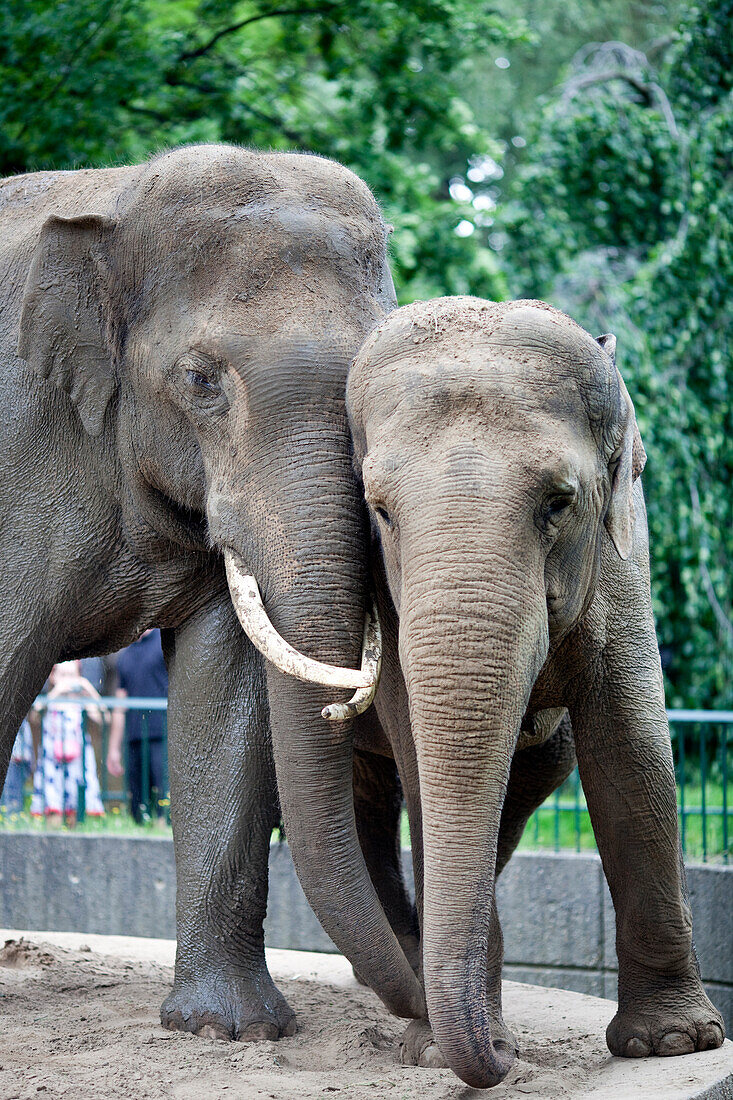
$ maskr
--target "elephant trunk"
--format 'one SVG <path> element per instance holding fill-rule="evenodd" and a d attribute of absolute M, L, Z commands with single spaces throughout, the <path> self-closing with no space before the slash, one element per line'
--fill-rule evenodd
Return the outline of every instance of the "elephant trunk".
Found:
<path fill-rule="evenodd" d="M 498 830 L 511 761 L 530 691 L 548 651 L 546 601 L 541 585 L 527 578 L 538 575 L 526 563 L 507 564 L 506 558 L 492 570 L 485 567 L 486 556 L 473 571 L 467 554 L 459 577 L 430 572 L 424 582 L 404 580 L 400 646 L 410 700 L 410 712 L 416 746 L 422 806 L 424 861 L 423 970 L 428 1014 L 438 1046 L 454 1072 L 469 1085 L 480 1088 L 492 1087 L 505 1077 L 515 1058 L 514 1043 L 501 1018 L 501 970 L 503 950 L 494 894 Z"/>
<path fill-rule="evenodd" d="M 354 810 L 352 747 L 354 720 L 330 721 L 323 717 L 324 706 L 333 703 L 337 689 L 302 682 L 266 662 L 273 750 L 282 813 L 291 852 L 301 885 L 321 925 L 392 1012 L 405 1017 L 420 1017 L 425 1011 L 423 991 L 388 922 L 371 881 L 358 840 Z M 271 575 L 261 580 L 266 610 L 275 631 L 293 647 L 315 661 L 342 669 L 358 669 L 361 658 L 366 600 L 362 514 L 355 487 L 352 508 L 333 506 L 347 483 L 345 470 L 338 484 L 339 493 L 325 494 L 326 504 L 322 509 L 314 505 L 316 489 L 300 483 L 296 488 L 304 497 L 298 532 L 285 532 L 285 542 L 298 547 L 297 555 L 283 575 Z"/>

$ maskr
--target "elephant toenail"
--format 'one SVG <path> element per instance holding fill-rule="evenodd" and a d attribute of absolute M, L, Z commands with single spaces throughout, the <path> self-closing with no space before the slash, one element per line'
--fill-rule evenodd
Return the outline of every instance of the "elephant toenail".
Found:
<path fill-rule="evenodd" d="M 694 1042 L 691 1036 L 686 1033 L 678 1031 L 671 1031 L 664 1035 L 658 1042 L 656 1053 L 661 1056 L 676 1056 L 693 1052 L 695 1048 Z"/>
<path fill-rule="evenodd" d="M 297 1031 L 297 1021 L 295 1016 L 293 1015 L 282 1030 L 282 1037 L 291 1037 L 295 1035 Z"/>
<path fill-rule="evenodd" d="M 227 1041 L 231 1038 L 225 1028 L 216 1025 L 206 1024 L 201 1027 L 198 1032 L 198 1037 L 223 1041 Z"/>
<path fill-rule="evenodd" d="M 252 1023 L 241 1030 L 238 1034 L 238 1038 L 240 1042 L 274 1041 L 278 1039 L 279 1035 L 279 1029 L 275 1024 L 263 1021 L 255 1023 Z"/>
<path fill-rule="evenodd" d="M 651 1052 L 650 1046 L 638 1037 L 632 1037 L 627 1041 L 624 1053 L 626 1057 L 635 1058 L 639 1058 L 648 1057 Z"/>
<path fill-rule="evenodd" d="M 701 1050 L 715 1049 L 722 1045 L 724 1037 L 723 1029 L 716 1023 L 712 1022 L 699 1027 L 699 1040 L 698 1049 Z"/>
<path fill-rule="evenodd" d="M 435 1043 L 430 1043 L 421 1053 L 419 1059 L 419 1064 L 421 1067 L 439 1069 L 446 1068 L 447 1064 L 444 1057 Z"/>

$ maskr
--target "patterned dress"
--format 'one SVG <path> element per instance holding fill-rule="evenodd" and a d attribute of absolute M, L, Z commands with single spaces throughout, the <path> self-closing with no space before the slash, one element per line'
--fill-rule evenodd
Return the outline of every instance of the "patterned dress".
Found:
<path fill-rule="evenodd" d="M 85 806 L 87 815 L 100 816 L 104 814 L 94 752 L 90 739 L 83 733 L 81 708 L 72 704 L 50 703 L 42 721 L 41 747 L 35 773 L 31 813 L 34 817 L 53 813 L 70 815 L 77 812 L 80 785 L 86 788 Z"/>

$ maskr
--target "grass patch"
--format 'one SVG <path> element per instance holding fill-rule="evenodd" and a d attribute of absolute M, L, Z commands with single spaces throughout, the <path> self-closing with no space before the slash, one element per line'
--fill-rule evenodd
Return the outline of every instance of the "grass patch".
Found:
<path fill-rule="evenodd" d="M 733 853 L 733 783 L 728 783 L 727 800 L 723 799 L 723 785 L 709 780 L 704 787 L 699 783 L 688 783 L 684 789 L 684 803 L 681 786 L 677 787 L 678 811 L 684 804 L 684 817 L 680 812 L 679 819 L 685 857 L 695 860 L 727 861 Z M 557 850 L 596 851 L 596 845 L 584 797 L 576 773 L 530 818 L 519 845 L 519 850 Z M 87 817 L 84 822 L 61 826 L 50 826 L 45 819 L 31 816 L 28 811 L 10 813 L 0 810 L 0 831 L 55 831 L 60 828 L 86 834 L 104 834 L 126 836 L 172 836 L 170 825 L 166 819 L 149 818 L 138 825 L 124 805 L 111 804 L 104 817 Z M 402 846 L 410 847 L 410 835 L 407 814 L 403 812 L 400 825 Z M 727 808 L 727 833 L 725 827 L 724 808 Z M 273 839 L 280 839 L 280 833 L 275 829 Z"/>
<path fill-rule="evenodd" d="M 733 784 L 729 782 L 725 801 L 722 783 L 710 781 L 705 783 L 703 800 L 703 787 L 699 782 L 686 784 L 682 802 L 682 787 L 677 787 L 678 818 L 685 858 L 697 860 L 727 861 L 733 854 Z M 517 850 L 553 850 L 596 851 L 597 847 L 582 789 L 576 772 L 529 820 Z M 410 846 L 409 826 L 406 813 L 402 814 L 401 829 L 403 846 Z M 727 835 L 724 825 L 724 800 L 727 807 Z M 680 809 L 684 803 L 684 822 Z"/>
<path fill-rule="evenodd" d="M 172 831 L 166 816 L 160 818 L 146 817 L 141 823 L 137 823 L 127 808 L 117 805 L 107 806 L 107 811 L 103 817 L 89 816 L 82 822 L 62 823 L 56 819 L 52 824 L 44 817 L 32 816 L 27 808 L 20 812 L 7 812 L 0 807 L 0 830 L 7 832 L 18 831 L 49 832 L 70 831 L 86 834 L 107 834 L 115 836 L 142 836 L 147 835 L 172 836 Z M 29 796 L 25 803 L 31 802 Z"/>

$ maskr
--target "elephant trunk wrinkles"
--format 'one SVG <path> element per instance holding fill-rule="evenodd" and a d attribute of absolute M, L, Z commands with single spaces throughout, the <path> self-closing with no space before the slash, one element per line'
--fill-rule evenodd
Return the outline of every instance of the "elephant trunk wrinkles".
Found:
<path fill-rule="evenodd" d="M 527 561 L 523 566 L 502 563 L 503 568 L 466 570 L 460 578 L 441 576 L 411 592 L 406 578 L 399 646 L 406 666 L 412 725 L 416 744 L 422 807 L 424 855 L 423 967 L 428 1014 L 438 1046 L 457 1076 L 473 1087 L 492 1087 L 504 1078 L 515 1058 L 514 1044 L 501 1019 L 501 933 L 495 909 L 494 887 L 499 823 L 514 747 L 532 686 L 547 653 L 547 620 L 543 590 L 528 578 Z M 450 600 L 434 595 L 442 591 L 450 594 Z"/>
<path fill-rule="evenodd" d="M 274 757 L 282 812 L 292 855 L 302 887 L 323 928 L 392 1012 L 405 1017 L 419 1017 L 425 1013 L 423 991 L 387 920 L 370 879 L 357 836 L 353 798 L 352 721 L 328 722 L 322 715 L 323 705 L 333 702 L 334 690 L 303 683 L 281 673 L 268 662 L 267 675 Z M 321 516 L 309 543 L 301 534 L 297 573 L 280 588 L 274 578 L 268 586 L 268 610 L 279 633 L 298 648 L 307 648 L 314 659 L 347 668 L 358 667 L 363 632 L 366 581 L 363 568 L 362 528 Z"/>

